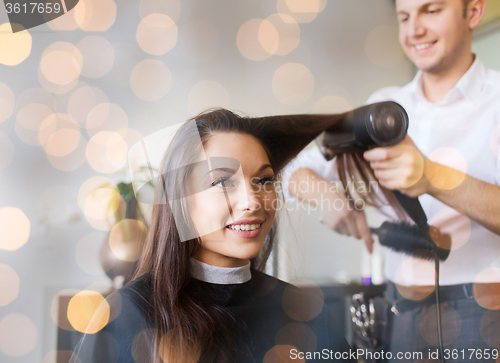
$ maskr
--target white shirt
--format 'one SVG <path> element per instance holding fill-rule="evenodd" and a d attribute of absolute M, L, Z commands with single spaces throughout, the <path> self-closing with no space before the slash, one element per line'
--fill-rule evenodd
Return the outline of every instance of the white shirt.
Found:
<path fill-rule="evenodd" d="M 367 103 L 372 103 L 391 100 L 399 103 L 405 108 L 409 116 L 409 125 L 408 134 L 422 153 L 431 160 L 465 172 L 473 177 L 491 184 L 500 185 L 500 72 L 486 69 L 477 55 L 474 63 L 466 73 L 442 101 L 433 104 L 427 101 L 422 92 L 422 72 L 418 72 L 413 81 L 403 87 L 389 87 L 377 91 L 368 99 Z M 500 282 L 500 237 L 469 218 L 427 194 L 423 194 L 419 199 L 430 223 L 452 236 L 452 250 L 448 259 L 440 264 L 440 285 L 449 285 L 473 282 Z M 384 272 L 387 279 L 402 285 L 434 285 L 434 265 L 427 261 L 411 258 L 384 248 L 385 262 Z M 338 180 L 333 161 L 327 162 L 316 147 L 302 152 L 286 169 L 283 176 L 283 191 L 287 199 L 293 199 L 288 190 L 288 183 L 292 174 L 300 168 L 309 168 L 328 181 Z M 395 220 L 395 214 L 387 205 L 381 208 L 387 215 L 384 219 Z"/>

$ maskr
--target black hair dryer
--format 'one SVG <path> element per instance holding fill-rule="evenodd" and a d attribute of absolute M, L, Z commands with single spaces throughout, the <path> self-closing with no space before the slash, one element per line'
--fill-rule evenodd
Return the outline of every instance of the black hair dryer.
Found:
<path fill-rule="evenodd" d="M 331 160 L 336 154 L 365 151 L 372 146 L 388 146 L 396 144 L 402 140 L 405 136 L 409 125 L 408 116 L 404 108 L 396 102 L 389 101 L 367 105 L 346 113 L 344 117 L 334 125 L 319 135 L 316 141 L 321 151 L 326 159 Z"/>
<path fill-rule="evenodd" d="M 324 157 L 329 161 L 338 154 L 362 152 L 372 147 L 389 146 L 397 144 L 405 137 L 409 124 L 408 116 L 404 108 L 397 103 L 389 101 L 367 105 L 346 113 L 344 117 L 333 126 L 324 131 L 316 140 Z M 409 229 L 410 234 L 417 235 L 420 230 L 424 236 L 423 243 L 413 246 L 407 246 L 409 249 L 423 247 L 436 253 L 440 259 L 445 260 L 450 253 L 449 249 L 443 249 L 435 245 L 435 241 L 443 239 L 439 231 L 430 227 L 427 222 L 427 218 L 418 199 L 409 197 L 394 189 L 393 193 L 403 208 L 415 223 L 418 230 L 414 231 Z M 425 241 L 429 241 L 428 248 L 425 247 Z M 394 248 L 396 244 L 392 243 L 390 247 Z M 409 252 L 407 247 L 404 251 Z M 387 240 L 394 240 L 393 237 Z"/>

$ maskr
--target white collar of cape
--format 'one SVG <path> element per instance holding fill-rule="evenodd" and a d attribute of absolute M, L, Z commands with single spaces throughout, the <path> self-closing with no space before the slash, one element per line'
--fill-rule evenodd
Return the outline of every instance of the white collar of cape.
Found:
<path fill-rule="evenodd" d="M 249 260 L 246 265 L 239 267 L 223 267 L 211 265 L 200 261 L 191 256 L 190 260 L 191 274 L 195 279 L 215 284 L 238 284 L 246 282 L 251 279 L 251 273 L 250 268 L 251 264 Z"/>

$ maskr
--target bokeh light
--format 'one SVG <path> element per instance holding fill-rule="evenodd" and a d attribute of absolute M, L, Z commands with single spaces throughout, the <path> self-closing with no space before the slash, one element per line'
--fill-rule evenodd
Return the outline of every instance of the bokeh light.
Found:
<path fill-rule="evenodd" d="M 438 228 L 441 233 L 450 235 L 452 244 L 451 246 L 451 250 L 455 250 L 461 247 L 468 242 L 471 234 L 471 220 L 463 213 L 451 207 L 446 207 L 433 215 L 429 220 L 429 224 Z"/>
<path fill-rule="evenodd" d="M 154 55 L 163 55 L 172 49 L 177 44 L 178 30 L 176 23 L 166 14 L 151 14 L 142 19 L 137 28 L 136 39 L 139 45 L 144 52 Z"/>
<path fill-rule="evenodd" d="M 15 124 L 15 130 L 20 140 L 29 145 L 36 146 L 40 145 L 38 134 L 39 128 L 44 119 L 51 115 L 55 107 L 55 101 L 54 96 L 45 90 L 40 88 L 29 88 L 18 96 L 15 106 L 16 121 Z"/>
<path fill-rule="evenodd" d="M 4 207 L 0 209 L 0 249 L 11 251 L 17 250 L 27 242 L 29 238 L 31 225 L 29 220 L 26 216 L 20 209 L 13 207 Z"/>
<path fill-rule="evenodd" d="M 85 272 L 91 275 L 102 275 L 104 272 L 99 258 L 102 245 L 106 239 L 106 235 L 102 233 L 90 233 L 81 239 L 78 243 L 76 249 L 75 255 L 76 261 L 79 267 Z"/>
<path fill-rule="evenodd" d="M 483 339 L 489 346 L 498 348 L 500 345 L 500 310 L 487 310 L 481 319 L 480 326 L 480 334 Z"/>
<path fill-rule="evenodd" d="M 441 303 L 439 306 L 441 314 L 442 335 L 443 339 L 443 345 L 447 346 L 455 341 L 458 337 L 460 335 L 462 324 L 461 318 L 458 312 L 453 308 L 447 304 Z M 434 303 L 424 311 L 420 319 L 419 329 L 421 334 L 425 341 L 431 345 L 435 346 L 439 346 L 438 335 L 438 329 L 436 317 L 436 306 Z"/>
<path fill-rule="evenodd" d="M 139 98 L 146 101 L 155 101 L 165 96 L 169 91 L 171 87 L 172 75 L 170 71 L 164 63 L 159 60 L 148 59 L 142 61 L 134 67 L 130 77 L 130 85 L 135 95 Z"/>
<path fill-rule="evenodd" d="M 139 6 L 139 15 L 141 19 L 153 13 L 167 14 L 175 23 L 179 18 L 181 10 L 181 4 L 179 0 L 164 0 L 160 1 L 154 0 L 141 0 Z"/>
<path fill-rule="evenodd" d="M 272 80 L 272 88 L 273 92 L 280 102 L 289 105 L 298 105 L 308 100 L 312 96 L 314 89 L 314 77 L 307 67 L 301 64 L 295 63 L 287 63 L 276 70 Z"/>
<path fill-rule="evenodd" d="M 327 0 L 277 0 L 277 12 L 280 14 L 285 14 L 293 17 L 297 23 L 309 23 L 315 19 L 321 11 L 323 11 L 327 4 Z"/>
<path fill-rule="evenodd" d="M 40 64 L 40 69 L 44 77 L 50 82 L 57 85 L 67 85 L 77 80 L 81 73 L 83 60 L 81 52 L 73 44 L 66 42 L 56 42 L 51 45 L 43 52 Z"/>
<path fill-rule="evenodd" d="M 500 125 L 497 125 L 493 130 L 492 134 L 490 138 L 490 144 L 491 150 L 498 160 L 499 158 L 500 160 Z"/>
<path fill-rule="evenodd" d="M 173 328 L 166 332 L 162 337 L 159 344 L 159 354 L 163 362 L 170 363 L 178 362 L 189 363 L 195 363 L 199 361 L 201 354 L 201 347 L 198 345 L 194 348 L 188 351 L 181 349 L 178 343 L 178 335 L 177 328 Z M 192 344 L 197 343 L 195 342 L 191 342 Z"/>
<path fill-rule="evenodd" d="M 79 27 L 77 22 L 76 21 L 75 16 L 75 12 L 73 11 L 68 11 L 64 16 L 60 16 L 51 20 L 46 23 L 52 30 L 64 31 L 68 31 L 77 29 Z"/>
<path fill-rule="evenodd" d="M 306 352 L 312 352 L 316 351 L 317 347 L 317 337 L 314 331 L 307 324 L 303 323 L 296 322 L 292 322 L 282 327 L 278 332 L 276 336 L 275 343 L 277 345 L 292 345 L 297 347 L 299 351 Z"/>
<path fill-rule="evenodd" d="M 68 320 L 74 329 L 80 332 L 86 332 L 89 334 L 93 334 L 99 331 L 106 326 L 109 320 L 110 308 L 108 303 L 100 293 L 89 290 L 83 290 L 72 297 L 69 303 L 67 312 Z"/>
<path fill-rule="evenodd" d="M 291 16 L 284 14 L 273 14 L 267 18 L 261 23 L 258 35 L 259 41 L 263 48 L 269 53 L 277 55 L 285 55 L 291 52 L 298 46 L 300 39 L 300 27 Z"/>
<path fill-rule="evenodd" d="M 12 29 L 10 23 L 5 23 L 0 26 L 0 46 L 2 50 L 0 53 L 0 64 L 11 66 L 17 65 L 24 61 L 31 53 L 32 45 L 32 38 L 28 30 L 12 33 Z"/>
<path fill-rule="evenodd" d="M 333 114 L 346 112 L 352 109 L 352 107 L 344 98 L 333 95 L 330 95 L 323 97 L 313 105 L 313 113 L 324 114 Z"/>
<path fill-rule="evenodd" d="M 396 66 L 404 60 L 404 55 L 399 43 L 398 36 L 398 29 L 394 27 L 383 25 L 372 30 L 368 35 L 365 42 L 365 52 L 371 62 L 375 65 L 382 68 L 391 68 Z"/>
<path fill-rule="evenodd" d="M 29 145 L 36 146 L 40 145 L 39 135 L 38 131 L 43 121 L 52 114 L 52 110 L 46 105 L 38 103 L 34 103 L 24 106 L 16 115 L 16 122 L 15 129 L 18 136 L 23 142 Z"/>
<path fill-rule="evenodd" d="M 140 332 L 134 339 L 132 343 L 132 347 L 131 352 L 133 358 L 136 363 L 147 362 L 152 361 L 152 351 L 150 348 L 151 343 L 156 335 L 156 329 L 146 329 Z"/>
<path fill-rule="evenodd" d="M 219 83 L 215 81 L 205 80 L 198 83 L 189 91 L 187 104 L 190 115 L 195 115 L 204 110 L 211 107 L 220 107 L 227 108 L 229 107 L 230 97 L 228 91 Z"/>
<path fill-rule="evenodd" d="M 125 215 L 125 204 L 117 189 L 103 187 L 95 190 L 89 195 L 85 202 L 84 213 L 89 224 L 96 229 L 105 231 L 109 231 L 116 222 L 123 219 Z"/>
<path fill-rule="evenodd" d="M 84 164 L 86 160 L 86 152 L 87 142 L 82 136 L 79 142 L 75 149 L 67 155 L 63 156 L 55 156 L 47 153 L 47 157 L 52 166 L 57 169 L 63 171 L 71 171 L 75 170 Z"/>
<path fill-rule="evenodd" d="M 44 89 L 40 88 L 30 88 L 18 95 L 15 105 L 15 113 L 17 114 L 21 109 L 30 104 L 34 103 L 38 104 L 42 104 L 48 107 L 49 109 L 54 110 L 55 106 L 55 100 L 53 95 L 49 92 Z"/>
<path fill-rule="evenodd" d="M 78 289 L 64 289 L 56 294 L 52 300 L 50 310 L 51 317 L 55 324 L 60 328 L 64 330 L 70 331 L 74 331 L 74 329 L 71 325 L 67 317 L 67 305 L 72 297 L 76 295 L 79 291 Z"/>
<path fill-rule="evenodd" d="M 79 219 L 79 212 L 75 206 L 77 195 L 73 189 L 67 186 L 59 185 L 53 185 L 44 191 L 40 198 L 39 205 L 39 211 L 41 219 L 47 225 L 57 228 L 64 228 L 70 223 Z"/>
<path fill-rule="evenodd" d="M 12 142 L 6 133 L 0 130 L 0 171 L 1 171 L 6 168 L 10 165 L 13 159 L 14 151 L 14 146 Z"/>
<path fill-rule="evenodd" d="M 101 131 L 92 137 L 87 144 L 86 154 L 89 165 L 95 170 L 102 173 L 106 173 L 110 174 L 115 172 L 125 166 L 127 159 L 128 151 L 128 147 L 121 135 L 115 132 L 105 131 Z"/>
<path fill-rule="evenodd" d="M 45 150 L 47 154 L 60 157 L 68 155 L 76 149 L 82 137 L 80 131 L 80 125 L 68 114 L 57 113 L 49 116 L 41 123 L 39 130 L 39 138 L 40 144 Z"/>
<path fill-rule="evenodd" d="M 116 187 L 110 178 L 102 176 L 94 176 L 85 181 L 81 186 L 78 193 L 78 203 L 82 211 L 85 211 L 85 206 L 90 195 L 99 188 L 106 187 L 106 188 L 114 189 Z"/>
<path fill-rule="evenodd" d="M 500 268 L 488 267 L 477 274 L 474 279 L 473 290 L 473 295 L 477 303 L 485 309 L 496 310 L 500 309 L 500 284 L 497 282 L 500 281 Z"/>
<path fill-rule="evenodd" d="M 288 285 L 283 292 L 282 301 L 282 305 L 284 310 L 290 318 L 302 322 L 309 321 L 317 316 L 323 310 L 324 302 L 324 295 L 322 291 L 313 281 L 302 280 L 293 282 L 299 285 L 307 285 L 307 290 L 303 289 L 300 289 L 293 285 Z"/>
<path fill-rule="evenodd" d="M 459 186 L 465 178 L 467 169 L 467 162 L 460 152 L 456 149 L 448 147 L 441 147 L 431 152 L 428 156 L 428 160 L 432 162 L 426 162 L 424 172 L 431 185 L 439 189 L 450 190 Z"/>
<path fill-rule="evenodd" d="M 73 351 L 69 350 L 53 350 L 55 351 L 51 351 L 45 355 L 42 361 L 42 363 L 69 363 L 70 360 L 73 354 Z M 75 356 L 73 361 L 71 362 L 77 363 L 81 363 L 81 362 L 79 358 Z"/>
<path fill-rule="evenodd" d="M 266 19 L 260 22 L 258 34 L 258 40 L 260 44 L 264 49 L 264 50 L 270 54 L 275 54 L 279 46 L 280 36 L 279 32 L 273 24 Z"/>
<path fill-rule="evenodd" d="M 75 19 L 80 28 L 86 31 L 105 31 L 111 27 L 115 23 L 117 10 L 116 3 L 112 0 L 80 0 L 76 7 L 73 9 Z"/>
<path fill-rule="evenodd" d="M 1 123 L 8 119 L 12 115 L 14 111 L 15 101 L 15 96 L 9 86 L 4 83 L 0 82 L 0 123 Z"/>
<path fill-rule="evenodd" d="M 115 52 L 113 47 L 109 41 L 105 38 L 100 36 L 87 36 L 78 42 L 76 46 L 82 56 L 82 65 L 81 74 L 86 77 L 91 78 L 98 78 L 107 74 L 113 67 L 115 59 Z"/>
<path fill-rule="evenodd" d="M 262 362 L 265 363 L 291 363 L 293 362 L 304 363 L 306 362 L 305 358 L 301 358 L 297 357 L 297 359 L 292 359 L 290 352 L 295 349 L 298 353 L 299 349 L 297 347 L 290 345 L 277 345 L 272 348 L 266 353 Z"/>
<path fill-rule="evenodd" d="M 134 262 L 138 260 L 142 251 L 142 247 L 147 235 L 147 227 L 141 221 L 130 219 L 124 219 L 113 226 L 109 236 L 109 246 L 115 256 L 121 260 L 125 261 Z"/>
<path fill-rule="evenodd" d="M 179 44 L 180 50 L 184 58 L 194 63 L 200 63 L 205 62 L 213 58 L 218 52 L 220 44 L 220 36 L 218 31 L 211 23 L 204 21 L 193 21 L 184 25 L 181 29 L 179 35 Z"/>
<path fill-rule="evenodd" d="M 92 137 L 103 131 L 112 132 L 117 132 L 121 129 L 120 136 L 121 132 L 125 131 L 128 125 L 128 117 L 124 110 L 119 105 L 112 103 L 100 103 L 89 111 L 85 126 L 90 137 Z"/>
<path fill-rule="evenodd" d="M 0 291 L 3 291 L 0 295 L 0 306 L 5 306 L 15 300 L 18 295 L 20 286 L 20 281 L 19 277 L 12 267 L 8 265 L 4 264 L 0 264 Z"/>
<path fill-rule="evenodd" d="M 16 357 L 21 357 L 26 355 L 32 351 L 35 347 L 37 342 L 37 328 L 30 318 L 24 315 L 17 314 L 6 315 L 0 322 L 0 351 L 9 356 Z"/>
<path fill-rule="evenodd" d="M 78 123 L 83 124 L 87 119 L 88 115 L 93 108 L 102 103 L 108 103 L 108 99 L 104 92 L 100 89 L 96 87 L 84 86 L 77 89 L 73 92 L 69 98 L 67 105 L 67 111 Z"/>
<path fill-rule="evenodd" d="M 399 292 L 404 298 L 417 301 L 425 298 L 431 294 L 434 290 L 434 286 L 430 286 L 434 283 L 435 270 L 434 265 L 429 261 L 418 258 L 409 257 L 397 268 L 395 278 L 396 287 Z M 429 285 L 415 285 L 415 279 L 422 281 L 429 281 Z"/>
<path fill-rule="evenodd" d="M 237 42 L 237 47 L 240 52 L 245 58 L 255 61 L 262 61 L 270 57 L 272 54 L 265 50 L 259 40 L 259 34 L 263 20 L 261 19 L 251 19 L 242 25 L 238 30 L 236 44 Z M 272 24 L 268 23 L 268 26 L 265 27 L 263 31 L 269 30 L 272 31 Z M 275 28 L 275 37 L 280 35 Z"/>

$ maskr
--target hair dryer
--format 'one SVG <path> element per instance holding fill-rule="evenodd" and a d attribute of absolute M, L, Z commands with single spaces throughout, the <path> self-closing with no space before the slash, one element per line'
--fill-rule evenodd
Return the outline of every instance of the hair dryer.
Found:
<path fill-rule="evenodd" d="M 372 147 L 395 145 L 405 137 L 409 125 L 408 116 L 404 108 L 396 102 L 382 102 L 364 106 L 349 112 L 333 126 L 325 130 L 316 140 L 325 158 L 330 161 L 335 155 L 354 152 L 362 152 Z M 405 211 L 416 224 L 410 225 L 406 223 L 385 223 L 378 229 L 372 228 L 372 233 L 378 234 L 381 244 L 397 251 L 409 254 L 417 251 L 419 256 L 425 258 L 433 258 L 430 254 L 420 251 L 430 251 L 437 255 L 441 260 L 445 260 L 449 255 L 451 242 L 448 235 L 443 235 L 434 227 L 428 225 L 426 215 L 417 198 L 411 198 L 397 191 L 393 191 L 393 193 Z"/>
<path fill-rule="evenodd" d="M 316 140 L 323 154 L 327 160 L 331 160 L 337 154 L 363 151 L 367 149 L 371 146 L 388 146 L 393 145 L 399 142 L 405 137 L 408 127 L 408 116 L 404 108 L 396 102 L 382 102 L 364 106 L 349 112 L 333 126 L 324 131 Z"/>

